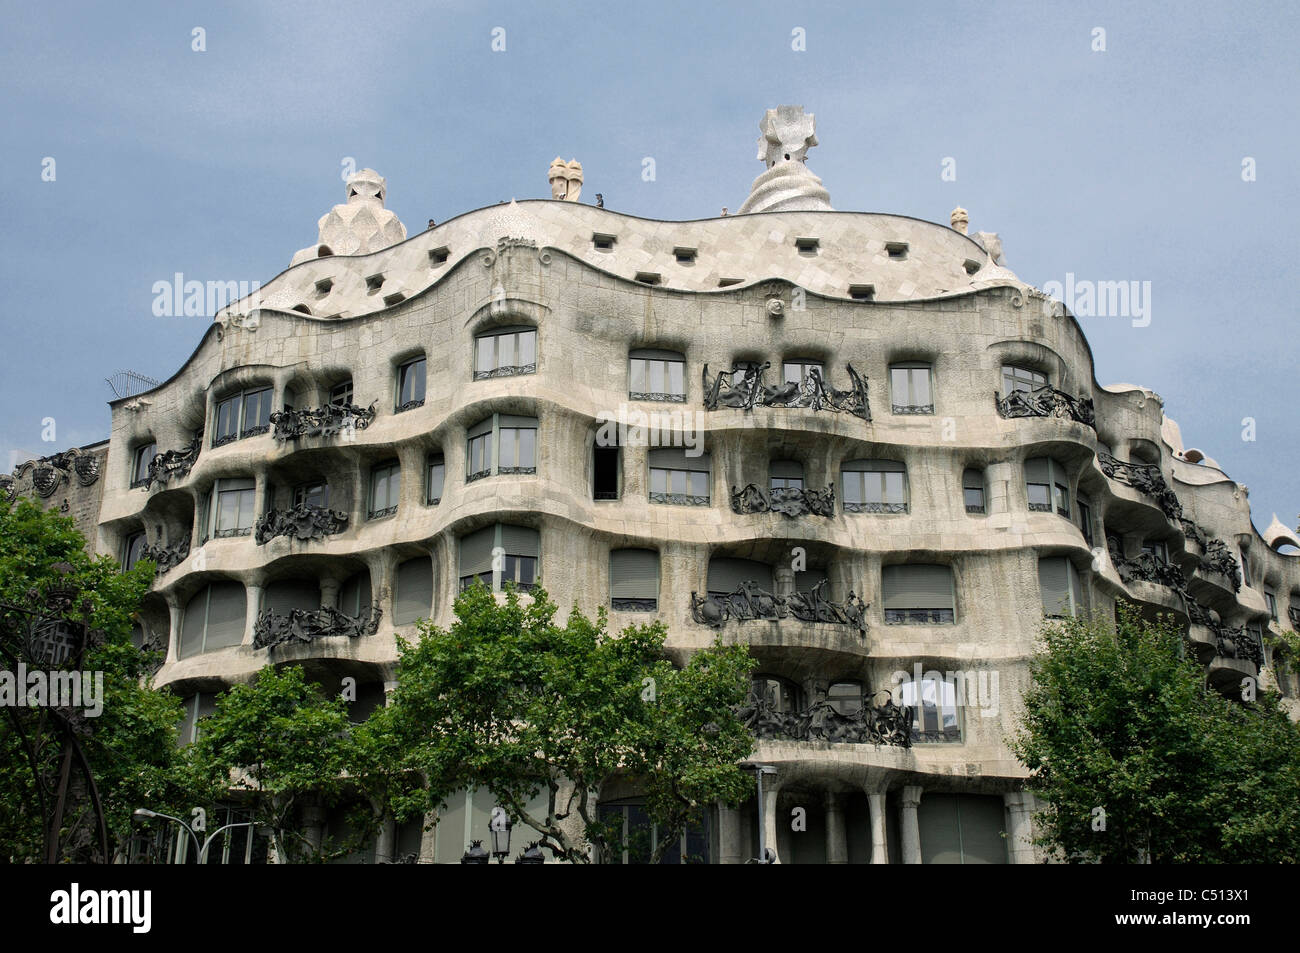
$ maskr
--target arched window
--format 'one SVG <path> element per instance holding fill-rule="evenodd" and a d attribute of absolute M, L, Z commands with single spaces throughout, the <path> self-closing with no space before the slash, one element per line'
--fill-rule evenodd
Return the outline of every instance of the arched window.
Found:
<path fill-rule="evenodd" d="M 432 610 L 433 593 L 432 562 L 430 556 L 420 556 L 402 562 L 397 568 L 395 575 L 395 590 L 393 598 L 393 625 L 404 625 L 413 623 L 419 619 L 429 617 Z"/>
<path fill-rule="evenodd" d="M 1014 392 L 1031 392 L 1047 385 L 1048 381 L 1046 375 L 1038 371 L 1025 367 L 1013 365 L 1002 365 L 1003 398 Z"/>
<path fill-rule="evenodd" d="M 926 677 L 919 680 L 906 681 L 901 687 L 901 704 L 913 708 L 912 739 L 914 743 L 957 743 L 961 741 L 961 730 L 956 685 L 953 681 L 940 678 Z"/>
<path fill-rule="evenodd" d="M 618 611 L 657 611 L 659 583 L 659 555 L 657 551 L 644 549 L 613 550 L 610 555 L 610 586 L 611 608 Z"/>
<path fill-rule="evenodd" d="M 986 514 L 986 495 L 984 471 L 977 468 L 966 468 L 963 472 L 962 481 L 964 505 L 967 514 Z"/>
<path fill-rule="evenodd" d="M 1074 617 L 1083 606 L 1082 590 L 1077 570 L 1071 561 L 1065 556 L 1040 557 L 1038 565 L 1041 598 L 1044 614 L 1051 618 Z"/>
<path fill-rule="evenodd" d="M 244 637 L 246 608 L 246 597 L 243 585 L 236 581 L 224 580 L 211 583 L 190 598 L 183 615 L 178 656 L 184 658 L 221 648 L 240 645 Z"/>
<path fill-rule="evenodd" d="M 780 713 L 792 714 L 801 711 L 804 707 L 802 690 L 794 683 L 782 677 L 766 674 L 757 674 L 752 678 L 751 692 L 755 699 Z"/>
<path fill-rule="evenodd" d="M 130 486 L 133 488 L 145 485 L 148 478 L 150 465 L 157 454 L 156 442 L 149 442 L 135 447 L 132 458 L 132 469 Z"/>
<path fill-rule="evenodd" d="M 537 373 L 537 329 L 532 327 L 510 327 L 496 329 L 478 335 L 475 340 L 475 364 L 473 378 L 477 380 Z"/>
<path fill-rule="evenodd" d="M 882 567 L 882 592 L 885 623 L 890 624 L 946 624 L 955 622 L 955 601 L 953 580 L 951 568 L 945 565 L 906 564 Z"/>
<path fill-rule="evenodd" d="M 1045 457 L 1038 457 L 1025 460 L 1026 488 L 1030 511 L 1051 513 L 1054 507 L 1058 514 L 1066 518 L 1070 518 L 1070 498 L 1068 473 L 1063 465 L 1054 459 Z"/>
<path fill-rule="evenodd" d="M 909 512 L 907 474 L 905 464 L 899 461 L 885 460 L 855 460 L 844 463 L 841 470 L 845 513 L 884 513 L 899 514 Z"/>
<path fill-rule="evenodd" d="M 629 353 L 629 399 L 639 401 L 685 402 L 686 398 L 685 359 L 683 355 L 674 351 L 650 349 L 636 349 Z"/>
<path fill-rule="evenodd" d="M 703 453 L 697 456 L 690 456 L 685 449 L 669 448 L 660 448 L 649 451 L 650 480 L 649 501 L 655 503 L 708 506 L 710 502 L 711 463 L 709 454 Z"/>

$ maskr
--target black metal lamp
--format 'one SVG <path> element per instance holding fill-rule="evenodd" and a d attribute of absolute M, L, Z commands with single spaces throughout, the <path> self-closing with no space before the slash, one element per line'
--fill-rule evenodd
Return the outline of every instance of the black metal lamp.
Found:
<path fill-rule="evenodd" d="M 516 864 L 545 864 L 545 858 L 539 842 L 534 841 L 526 846 L 525 850 L 521 854 L 515 861 Z"/>
<path fill-rule="evenodd" d="M 497 857 L 499 863 L 503 863 L 508 855 L 513 822 L 502 807 L 498 806 L 493 808 L 489 825 L 492 842 L 492 855 Z"/>
<path fill-rule="evenodd" d="M 483 848 L 481 840 L 474 840 L 467 851 L 463 855 L 460 862 L 463 864 L 473 864 L 486 865 L 490 863 L 490 856 L 487 851 Z"/>

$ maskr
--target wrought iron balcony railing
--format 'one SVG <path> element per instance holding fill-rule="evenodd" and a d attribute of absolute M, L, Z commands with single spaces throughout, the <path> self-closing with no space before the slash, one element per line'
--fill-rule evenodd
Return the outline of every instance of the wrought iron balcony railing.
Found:
<path fill-rule="evenodd" d="M 809 592 L 796 592 L 784 597 L 764 590 L 753 581 L 742 582 L 737 590 L 730 593 L 710 592 L 703 596 L 695 592 L 690 593 L 692 617 L 696 622 L 717 628 L 729 621 L 777 620 L 793 617 L 801 621 L 851 625 L 865 638 L 867 630 L 865 612 L 868 606 L 851 590 L 843 603 L 835 603 L 825 598 L 824 592 L 828 583 L 824 578 Z"/>
<path fill-rule="evenodd" d="M 273 610 L 265 610 L 260 613 L 254 625 L 254 648 L 265 648 L 294 643 L 310 643 L 319 638 L 338 636 L 353 638 L 375 634 L 382 616 L 382 609 L 373 606 L 368 617 L 352 616 L 330 607 L 323 607 L 317 610 L 291 609 L 286 613 L 278 613 Z"/>
<path fill-rule="evenodd" d="M 730 409 L 752 410 L 755 406 L 802 408 L 848 413 L 867 421 L 871 421 L 866 379 L 858 374 L 851 364 L 846 365 L 852 386 L 844 391 L 829 386 L 818 367 L 809 368 L 803 383 L 789 382 L 769 386 L 764 384 L 763 375 L 770 366 L 770 361 L 757 366 L 735 367 L 730 371 L 720 371 L 711 380 L 707 363 L 703 369 L 704 403 L 707 410 Z"/>
<path fill-rule="evenodd" d="M 710 497 L 695 495 L 659 492 L 651 491 L 648 495 L 649 502 L 662 504 L 696 506 L 707 506 L 711 505 Z"/>
<path fill-rule="evenodd" d="M 375 419 L 376 414 L 373 402 L 367 409 L 351 404 L 330 404 L 316 409 L 286 410 L 271 413 L 269 418 L 274 430 L 275 439 L 281 441 L 295 440 L 301 437 L 331 437 L 341 433 L 347 434 L 364 429 Z"/>
<path fill-rule="evenodd" d="M 1126 584 L 1134 580 L 1149 582 L 1171 588 L 1180 593 L 1184 592 L 1186 585 L 1186 578 L 1179 567 L 1159 560 L 1151 553 L 1143 552 L 1130 559 L 1125 557 L 1112 548 L 1109 553 L 1111 559 L 1121 580 Z"/>
<path fill-rule="evenodd" d="M 999 415 L 1004 418 L 1055 417 L 1074 420 L 1095 429 L 1095 411 L 1092 399 L 1076 397 L 1046 385 L 1029 391 L 1016 390 L 1004 396 L 994 391 L 995 402 Z"/>
<path fill-rule="evenodd" d="M 747 514 L 774 512 L 789 517 L 813 515 L 831 518 L 835 515 L 834 485 L 828 485 L 825 490 L 797 487 L 777 487 L 766 493 L 755 484 L 749 483 L 742 489 L 731 488 L 731 507 L 734 513 Z"/>
<path fill-rule="evenodd" d="M 1218 657 L 1251 661 L 1258 669 L 1264 665 L 1263 647 L 1259 639 L 1246 630 L 1244 626 L 1232 627 L 1223 623 L 1217 613 L 1190 599 L 1185 600 L 1189 618 L 1192 623 L 1205 626 L 1211 630 L 1215 643 L 1215 653 Z"/>
<path fill-rule="evenodd" d="M 169 482 L 181 480 L 190 472 L 200 453 L 204 435 L 202 431 L 197 431 L 189 446 L 181 450 L 171 450 L 155 455 L 149 464 L 145 483 L 146 489 L 151 489 L 153 484 L 165 485 Z"/>
<path fill-rule="evenodd" d="M 191 536 L 187 533 L 182 539 L 168 546 L 163 546 L 161 542 L 154 544 L 147 544 L 142 547 L 140 553 L 140 558 L 151 560 L 155 563 L 157 573 L 164 573 L 178 565 L 188 556 L 190 550 Z"/>
<path fill-rule="evenodd" d="M 272 510 L 257 520 L 255 531 L 255 540 L 258 545 L 262 545 L 279 536 L 287 536 L 296 540 L 320 540 L 328 536 L 343 532 L 347 527 L 349 517 L 346 512 L 303 503 L 286 510 Z"/>
<path fill-rule="evenodd" d="M 1200 557 L 1200 568 L 1204 571 L 1219 574 L 1228 578 L 1232 585 L 1235 592 L 1240 592 L 1242 582 L 1239 562 L 1225 542 L 1216 538 L 1208 539 L 1205 547 L 1206 553 Z"/>
<path fill-rule="evenodd" d="M 537 370 L 536 362 L 524 365 L 507 365 L 484 371 L 475 371 L 472 378 L 477 381 L 488 379 L 535 374 Z"/>
<path fill-rule="evenodd" d="M 1107 477 L 1135 489 L 1154 500 L 1170 520 L 1180 522 L 1182 518 L 1182 507 L 1176 495 L 1166 482 L 1158 466 L 1150 464 L 1138 464 L 1121 461 L 1104 451 L 1097 451 L 1097 457 L 1100 468 Z"/>
<path fill-rule="evenodd" d="M 913 713 L 911 707 L 895 705 L 892 700 L 879 704 L 865 704 L 855 713 L 842 714 L 827 701 L 820 701 L 799 712 L 782 712 L 765 699 L 753 694 L 737 712 L 740 719 L 756 738 L 764 739 L 884 745 L 911 747 Z"/>
<path fill-rule="evenodd" d="M 611 608 L 616 611 L 656 612 L 658 608 L 658 600 L 653 598 L 611 598 Z"/>
<path fill-rule="evenodd" d="M 889 502 L 871 501 L 867 502 L 857 501 L 845 501 L 844 506 L 845 513 L 907 514 L 910 506 L 905 502 Z"/>
<path fill-rule="evenodd" d="M 906 624 L 928 625 L 933 624 L 955 624 L 955 611 L 950 608 L 928 608 L 890 609 L 886 608 L 884 612 L 884 621 L 889 625 Z"/>
<path fill-rule="evenodd" d="M 664 402 L 683 403 L 687 400 L 685 393 L 651 392 L 629 392 L 629 400 L 641 402 Z"/>

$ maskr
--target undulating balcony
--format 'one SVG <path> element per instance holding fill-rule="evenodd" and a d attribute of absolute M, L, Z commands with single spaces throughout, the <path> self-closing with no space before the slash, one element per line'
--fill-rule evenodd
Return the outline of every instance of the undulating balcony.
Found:
<path fill-rule="evenodd" d="M 293 540 L 304 541 L 319 540 L 346 531 L 350 516 L 344 511 L 330 509 L 312 504 L 302 503 L 285 510 L 270 510 L 256 521 L 255 540 L 258 545 L 263 545 L 277 537 L 286 536 Z"/>
<path fill-rule="evenodd" d="M 786 596 L 777 595 L 762 588 L 752 581 L 743 582 L 735 591 L 728 593 L 709 592 L 704 596 L 691 592 L 691 615 L 697 623 L 719 628 L 729 621 L 742 622 L 760 620 L 774 621 L 792 617 L 804 622 L 839 624 L 853 627 L 864 638 L 867 631 L 865 616 L 867 605 L 851 591 L 844 602 L 838 603 L 825 599 L 824 592 L 827 582 L 823 579 L 808 592 L 794 592 Z"/>
<path fill-rule="evenodd" d="M 819 369 L 812 366 L 802 382 L 785 382 L 769 385 L 764 382 L 764 374 L 770 367 L 770 361 L 757 366 L 735 367 L 730 371 L 720 371 L 711 380 L 707 363 L 703 369 L 704 403 L 707 410 L 732 409 L 750 410 L 757 406 L 788 408 L 806 408 L 815 411 L 826 410 L 854 415 L 865 421 L 871 421 L 866 380 L 849 364 L 847 369 L 851 382 L 850 388 L 842 390 L 830 386 Z"/>
<path fill-rule="evenodd" d="M 342 434 L 347 435 L 366 428 L 375 418 L 376 414 L 373 402 L 367 409 L 351 404 L 330 404 L 320 408 L 296 410 L 288 409 L 271 413 L 269 418 L 276 441 L 290 441 L 305 437 L 318 437 L 327 438 Z"/>
<path fill-rule="evenodd" d="M 1177 496 L 1165 480 L 1158 466 L 1151 464 L 1138 464 L 1121 461 L 1105 451 L 1097 451 L 1097 459 L 1101 470 L 1108 478 L 1134 489 L 1155 501 L 1167 518 L 1181 524 L 1183 510 Z"/>
<path fill-rule="evenodd" d="M 1029 390 L 1015 390 L 1005 396 L 995 391 L 995 402 L 999 415 L 1008 419 L 1035 417 L 1053 417 L 1073 420 L 1095 429 L 1095 413 L 1093 400 L 1089 398 L 1080 398 L 1049 386 L 1044 386 Z"/>
<path fill-rule="evenodd" d="M 254 625 L 254 648 L 266 648 L 294 644 L 309 644 L 321 638 L 341 636 L 355 638 L 375 634 L 382 617 L 382 609 L 373 606 L 369 616 L 353 616 L 329 606 L 314 610 L 294 608 L 283 614 L 269 609 L 261 612 Z"/>
<path fill-rule="evenodd" d="M 750 483 L 742 489 L 731 488 L 731 509 L 738 514 L 750 514 L 772 512 L 792 518 L 807 515 L 833 518 L 835 514 L 835 496 L 833 483 L 824 490 L 799 487 L 776 487 L 766 492 L 756 484 Z"/>

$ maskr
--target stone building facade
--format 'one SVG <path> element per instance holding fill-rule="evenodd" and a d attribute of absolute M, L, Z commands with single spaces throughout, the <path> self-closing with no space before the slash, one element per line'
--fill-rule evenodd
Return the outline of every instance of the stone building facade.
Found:
<path fill-rule="evenodd" d="M 449 626 L 456 592 L 467 581 L 543 583 L 559 606 L 609 610 L 612 628 L 660 618 L 678 660 L 715 641 L 747 645 L 760 664 L 747 717 L 758 738 L 753 760 L 770 766 L 762 807 L 718 808 L 680 853 L 727 864 L 757 856 L 760 818 L 781 862 L 1035 862 L 1024 770 L 1006 747 L 1043 614 L 1111 613 L 1120 598 L 1181 618 L 1212 683 L 1234 692 L 1243 678 L 1279 678 L 1264 632 L 1300 617 L 1300 566 L 1282 547 L 1300 545 L 1276 520 L 1262 536 L 1253 526 L 1245 489 L 1183 440 L 1155 394 L 1139 387 L 1098 385 L 1088 344 L 1075 317 L 1008 271 L 995 234 L 968 235 L 962 209 L 948 226 L 895 215 L 835 211 L 806 162 L 813 117 L 787 106 L 765 116 L 758 150 L 765 167 L 740 214 L 680 223 L 642 219 L 578 202 L 572 181 L 553 198 L 477 209 L 399 242 L 382 179 L 367 169 L 349 182 L 347 201 L 320 221 L 321 239 L 251 298 L 222 309 L 186 364 L 153 391 L 114 403 L 94 546 L 127 560 L 150 554 L 161 566 L 140 615 L 141 637 L 167 649 L 157 680 L 188 699 L 187 733 L 218 691 L 272 663 L 302 662 L 326 686 L 356 679 L 358 713 L 382 702 L 395 674 L 396 638 L 422 617 Z M 470 836 L 485 837 L 489 804 L 478 793 L 454 804 L 434 831 L 387 830 L 371 856 L 457 860 Z M 642 824 L 634 788 L 600 791 L 602 810 Z M 560 185 L 582 167 L 560 162 Z"/>

